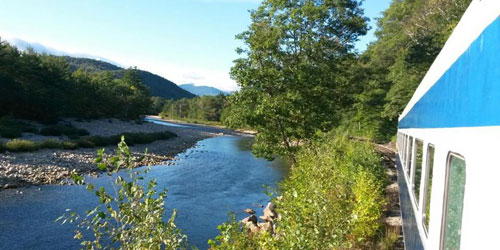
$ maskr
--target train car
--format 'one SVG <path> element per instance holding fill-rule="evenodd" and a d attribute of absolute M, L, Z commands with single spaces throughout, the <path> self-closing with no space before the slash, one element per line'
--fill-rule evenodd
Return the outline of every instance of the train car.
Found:
<path fill-rule="evenodd" d="M 500 0 L 473 0 L 457 26 L 427 73 L 399 118 L 397 139 L 398 155 L 396 160 L 400 190 L 400 199 L 403 221 L 403 232 L 406 249 L 500 249 L 500 16 Z"/>

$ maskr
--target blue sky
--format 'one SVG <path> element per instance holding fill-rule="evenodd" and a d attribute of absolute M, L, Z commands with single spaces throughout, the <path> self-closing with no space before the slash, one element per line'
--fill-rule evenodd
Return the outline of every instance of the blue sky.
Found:
<path fill-rule="evenodd" d="M 99 0 L 72 1 L 60 0 L 18 0 L 14 1 L 0 0 L 0 36 L 4 39 L 18 38 L 30 42 L 36 42 L 52 48 L 70 53 L 82 53 L 102 57 L 126 66 L 134 66 L 163 76 L 179 84 L 192 82 L 198 85 L 214 86 L 224 90 L 236 90 L 237 84 L 229 78 L 228 73 L 233 61 L 238 55 L 233 51 L 242 43 L 234 39 L 235 35 L 245 30 L 250 23 L 248 9 L 255 9 L 261 0 L 152 0 L 148 1 L 114 0 L 103 1 Z M 389 6 L 391 0 L 368 0 L 364 3 L 366 15 L 372 19 Z M 363 37 L 357 46 L 360 51 L 364 50 L 367 43 L 374 39 L 371 31 L 367 36 Z M 371 25 L 375 27 L 375 19 Z"/>

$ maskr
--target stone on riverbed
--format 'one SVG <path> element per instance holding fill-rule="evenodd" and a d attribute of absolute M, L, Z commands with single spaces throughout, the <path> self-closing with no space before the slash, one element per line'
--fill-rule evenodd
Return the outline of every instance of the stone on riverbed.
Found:
<path fill-rule="evenodd" d="M 260 216 L 260 219 L 264 220 L 262 221 L 272 222 L 277 216 L 277 214 L 275 210 L 275 205 L 271 202 L 270 201 L 264 209 L 263 212 L 263 216 Z"/>
<path fill-rule="evenodd" d="M 256 225 L 257 223 L 257 217 L 254 215 L 250 215 L 252 216 L 249 216 L 245 218 L 242 220 L 241 221 L 242 224 L 246 226 L 249 222 L 250 222 Z"/>
<path fill-rule="evenodd" d="M 255 214 L 255 211 L 253 209 L 247 208 L 243 210 L 244 212 L 250 214 L 251 215 Z"/>
<path fill-rule="evenodd" d="M 264 222 L 262 223 L 258 223 L 258 226 L 261 232 L 263 231 L 271 233 L 273 233 L 273 226 L 272 222 Z"/>

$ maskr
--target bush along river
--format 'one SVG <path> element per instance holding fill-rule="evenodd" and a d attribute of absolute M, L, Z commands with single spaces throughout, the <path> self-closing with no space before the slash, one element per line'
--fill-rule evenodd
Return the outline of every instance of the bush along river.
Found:
<path fill-rule="evenodd" d="M 271 162 L 253 157 L 250 148 L 253 138 L 246 136 L 220 136 L 199 141 L 195 146 L 178 155 L 175 165 L 155 165 L 148 174 L 148 178 L 157 178 L 159 190 L 165 187 L 169 190 L 166 201 L 168 218 L 174 208 L 178 210 L 176 224 L 188 238 L 190 245 L 203 249 L 208 248 L 207 240 L 215 237 L 218 233 L 217 226 L 230 218 L 227 213 L 234 211 L 238 220 L 247 217 L 243 210 L 248 207 L 260 213 L 262 209 L 255 204 L 266 204 L 270 198 L 264 193 L 264 185 L 273 187 L 287 174 L 288 168 L 284 162 L 277 160 Z M 67 209 L 71 209 L 83 216 L 86 210 L 94 208 L 97 204 L 97 197 L 82 186 L 57 186 L 49 185 L 6 190 L 0 191 L 0 249 L 79 249 L 79 241 L 73 238 L 76 225 L 70 224 L 61 225 L 54 220 L 62 215 Z M 108 176 L 104 175 L 98 178 L 88 177 L 86 181 L 110 190 L 112 179 Z"/>

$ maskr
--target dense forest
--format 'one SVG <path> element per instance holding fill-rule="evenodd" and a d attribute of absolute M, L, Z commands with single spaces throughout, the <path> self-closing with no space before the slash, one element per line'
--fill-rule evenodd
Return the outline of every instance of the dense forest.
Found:
<path fill-rule="evenodd" d="M 69 66 L 64 58 L 47 55 L 38 54 L 31 50 L 21 52 L 16 48 L 11 46 L 5 42 L 0 41 L 0 107 L 0 116 L 8 115 L 13 117 L 46 121 L 50 121 L 62 116 L 86 118 L 114 117 L 126 119 L 136 119 L 149 111 L 151 103 L 147 87 L 142 83 L 136 69 L 130 69 L 125 71 L 122 78 L 116 78 L 109 72 L 105 71 L 93 74 L 80 69 L 72 73 Z"/>
<path fill-rule="evenodd" d="M 191 98 L 195 96 L 167 80 L 149 72 L 136 69 L 124 69 L 106 62 L 86 58 L 62 57 L 36 53 L 32 50 L 21 51 L 4 41 L 0 41 L 0 104 L 4 107 L 0 111 L 0 117 L 6 115 L 13 117 L 45 121 L 52 121 L 59 117 L 63 116 L 92 119 L 106 117 L 114 117 L 124 119 L 137 119 L 146 114 L 158 114 L 161 110 L 166 98 L 172 99 Z"/>
<path fill-rule="evenodd" d="M 202 121 L 215 122 L 221 122 L 224 110 L 228 110 L 224 107 L 227 105 L 226 101 L 226 97 L 223 93 L 215 96 L 210 96 L 210 95 L 188 99 L 181 99 L 176 101 L 172 100 L 165 100 L 164 105 L 161 111 L 160 116 L 165 118 L 172 119 L 176 119 L 193 121 L 197 121 L 204 122 Z"/>
<path fill-rule="evenodd" d="M 472 0 L 444 0 L 438 1 L 430 0 L 406 0 L 402 1 L 394 1 L 378 21 L 378 28 L 375 33 L 377 38 L 359 58 L 353 67 L 358 74 L 359 80 L 353 109 L 346 113 L 345 122 L 356 132 L 378 140 L 388 140 L 395 134 L 398 118 L 424 76 L 468 6 Z"/>

